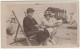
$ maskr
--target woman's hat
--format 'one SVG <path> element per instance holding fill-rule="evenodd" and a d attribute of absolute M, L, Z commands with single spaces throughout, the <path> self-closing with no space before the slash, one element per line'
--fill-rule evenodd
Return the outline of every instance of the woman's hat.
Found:
<path fill-rule="evenodd" d="M 28 11 L 26 13 L 32 12 L 36 11 L 31 8 L 29 8 L 25 11 Z"/>

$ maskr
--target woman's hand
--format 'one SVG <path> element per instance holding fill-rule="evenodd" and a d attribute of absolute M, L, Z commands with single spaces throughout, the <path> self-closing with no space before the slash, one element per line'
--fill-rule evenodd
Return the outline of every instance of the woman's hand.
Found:
<path fill-rule="evenodd" d="M 44 29 L 42 28 L 38 30 L 44 31 Z"/>

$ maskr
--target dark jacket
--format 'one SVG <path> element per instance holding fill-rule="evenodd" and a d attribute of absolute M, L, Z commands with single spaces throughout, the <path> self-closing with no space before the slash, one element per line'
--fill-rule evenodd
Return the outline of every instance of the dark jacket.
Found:
<path fill-rule="evenodd" d="M 37 23 L 35 20 L 36 19 L 31 18 L 28 16 L 26 16 L 23 21 L 23 25 L 24 31 L 25 32 L 27 36 L 33 34 L 35 34 L 35 32 L 32 32 L 39 29 L 35 26 Z"/>
<path fill-rule="evenodd" d="M 44 31 L 38 30 L 38 29 L 35 25 L 38 23 L 34 20 L 36 19 L 31 18 L 27 16 L 26 16 L 23 21 L 23 25 L 24 31 L 27 37 L 28 35 L 28 37 L 34 34 L 37 34 L 36 39 L 38 43 L 42 43 L 41 42 L 46 40 L 49 36 L 49 33 L 45 28 Z"/>

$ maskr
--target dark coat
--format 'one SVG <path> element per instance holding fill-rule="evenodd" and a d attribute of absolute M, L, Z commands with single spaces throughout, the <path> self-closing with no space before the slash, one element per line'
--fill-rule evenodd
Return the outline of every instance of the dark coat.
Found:
<path fill-rule="evenodd" d="M 38 30 L 38 29 L 35 25 L 38 23 L 34 20 L 36 19 L 31 18 L 27 16 L 26 16 L 23 21 L 23 26 L 25 34 L 29 37 L 30 36 L 34 34 L 37 34 L 37 38 L 36 36 L 37 42 L 41 43 L 42 41 L 47 40 L 45 39 L 49 37 L 49 32 L 45 29 L 44 31 Z"/>
<path fill-rule="evenodd" d="M 28 37 L 30 34 L 34 34 L 36 33 L 32 33 L 32 31 L 38 30 L 38 29 L 35 25 L 38 23 L 35 21 L 36 20 L 32 18 L 32 20 L 30 17 L 26 16 L 23 21 L 23 25 L 24 31 Z M 30 31 L 31 31 L 31 32 L 30 32 Z"/>

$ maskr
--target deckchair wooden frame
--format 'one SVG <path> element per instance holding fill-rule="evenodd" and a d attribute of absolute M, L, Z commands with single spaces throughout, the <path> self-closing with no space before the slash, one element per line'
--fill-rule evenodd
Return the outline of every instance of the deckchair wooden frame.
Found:
<path fill-rule="evenodd" d="M 17 18 L 17 17 L 12 9 L 12 12 L 18 24 L 18 26 L 15 37 L 14 42 L 15 44 L 16 42 L 16 41 L 18 33 L 19 28 L 21 28 L 22 31 L 26 39 L 26 41 L 27 41 L 29 46 L 31 46 L 31 44 L 28 38 L 25 34 L 23 28 L 22 28 L 20 23 Z"/>

